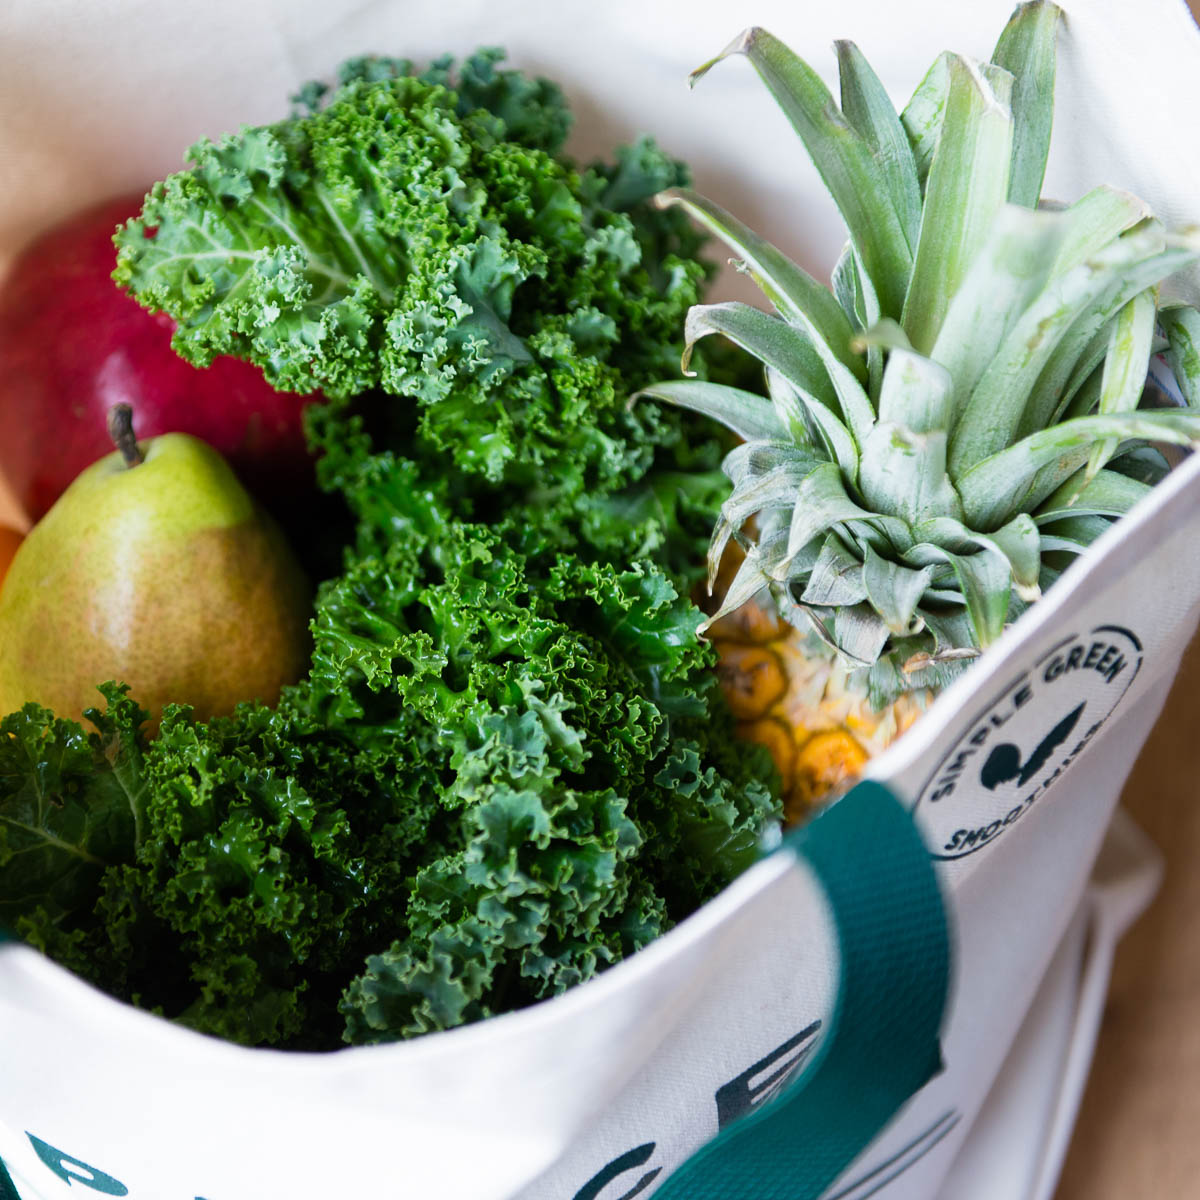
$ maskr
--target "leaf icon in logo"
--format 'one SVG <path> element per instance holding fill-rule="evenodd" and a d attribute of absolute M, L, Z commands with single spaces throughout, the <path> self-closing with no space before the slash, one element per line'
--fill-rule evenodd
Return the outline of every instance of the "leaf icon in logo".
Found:
<path fill-rule="evenodd" d="M 1022 787 L 1044 766 L 1056 748 L 1067 739 L 1078 722 L 1087 702 L 1082 702 L 1046 735 L 1022 765 L 1020 748 L 1011 743 L 1002 743 L 995 746 L 981 769 L 980 778 L 984 786 L 993 791 L 998 785 L 1016 779 Z"/>

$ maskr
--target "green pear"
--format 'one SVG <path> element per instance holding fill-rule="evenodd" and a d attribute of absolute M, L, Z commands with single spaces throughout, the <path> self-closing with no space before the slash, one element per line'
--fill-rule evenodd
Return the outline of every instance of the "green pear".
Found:
<path fill-rule="evenodd" d="M 229 713 L 243 699 L 276 703 L 282 686 L 300 678 L 308 664 L 311 589 L 278 528 L 247 494 L 224 459 L 203 441 L 185 434 L 168 434 L 135 443 L 127 408 L 109 422 L 120 450 L 85 468 L 20 545 L 0 591 L 0 716 L 34 700 L 60 716 L 81 719 L 84 709 L 104 706 L 96 685 L 109 679 L 130 684 L 130 695 L 151 712 L 151 731 L 156 730 L 163 706 L 171 701 L 192 705 L 199 720 Z"/>

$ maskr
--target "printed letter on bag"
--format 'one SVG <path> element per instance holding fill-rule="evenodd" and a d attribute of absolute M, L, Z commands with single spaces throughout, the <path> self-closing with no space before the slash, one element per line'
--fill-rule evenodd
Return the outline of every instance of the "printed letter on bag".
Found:
<path fill-rule="evenodd" d="M 653 1154 L 656 1147 L 656 1142 L 649 1142 L 630 1150 L 605 1166 L 574 1195 L 573 1200 L 596 1200 L 608 1184 L 621 1175 L 646 1163 Z M 661 1168 L 656 1168 L 641 1176 L 631 1189 L 613 1200 L 631 1200 L 645 1190 L 661 1172 Z"/>
<path fill-rule="evenodd" d="M 715 1095 L 719 1130 L 724 1128 L 779 1092 L 794 1075 L 807 1058 L 813 1047 L 820 1022 L 816 1021 L 788 1040 L 716 1091 Z"/>
<path fill-rule="evenodd" d="M 53 1173 L 69 1185 L 78 1184 L 102 1194 L 114 1196 L 128 1196 L 128 1187 L 101 1171 L 63 1152 L 41 1140 L 31 1133 L 26 1133 L 39 1158 Z"/>

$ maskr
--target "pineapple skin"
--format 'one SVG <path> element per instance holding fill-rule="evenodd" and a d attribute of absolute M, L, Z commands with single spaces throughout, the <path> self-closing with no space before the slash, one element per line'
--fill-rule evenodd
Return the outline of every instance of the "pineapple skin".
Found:
<path fill-rule="evenodd" d="M 904 694 L 877 712 L 842 661 L 812 648 L 811 638 L 779 617 L 766 593 L 717 621 L 707 632 L 718 655 L 717 673 L 725 698 L 737 721 L 738 736 L 767 747 L 779 771 L 786 824 L 797 824 L 854 783 L 867 763 L 909 729 L 925 709 L 933 695 L 927 691 Z"/>

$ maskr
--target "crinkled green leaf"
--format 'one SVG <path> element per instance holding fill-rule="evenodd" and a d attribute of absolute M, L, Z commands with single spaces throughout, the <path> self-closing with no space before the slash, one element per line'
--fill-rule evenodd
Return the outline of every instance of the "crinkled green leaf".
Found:
<path fill-rule="evenodd" d="M 147 715 L 112 684 L 102 689 L 107 711 L 91 710 L 97 728 L 88 734 L 79 725 L 31 704 L 0 721 L 0 917 L 6 925 L 38 906 L 55 921 L 89 900 L 105 867 L 132 860 L 142 831 L 144 805 L 143 752 L 145 744 L 141 726 Z"/>
<path fill-rule="evenodd" d="M 7 718 L 22 735 L 0 741 L 0 810 L 41 805 L 46 829 L 71 834 L 70 866 L 46 853 L 16 931 L 112 994 L 197 1029 L 240 1042 L 322 1050 L 347 1040 L 387 1041 L 520 1007 L 591 977 L 683 918 L 753 860 L 763 827 L 778 815 L 768 757 L 737 742 L 689 599 L 725 486 L 717 464 L 729 445 L 680 408 L 626 403 L 630 394 L 679 363 L 683 319 L 708 272 L 686 214 L 644 204 L 651 191 L 687 185 L 686 171 L 646 141 L 584 171 L 555 155 L 568 122 L 556 87 L 499 69 L 496 51 L 455 66 L 447 57 L 418 77 L 403 59 L 355 59 L 340 89 L 304 88 L 294 118 L 200 146 L 197 166 L 154 189 L 142 218 L 123 232 L 122 276 L 144 302 L 175 314 L 178 345 L 196 360 L 227 350 L 259 362 L 275 382 L 332 396 L 305 413 L 321 486 L 345 503 L 349 536 L 315 603 L 310 671 L 272 710 L 255 704 L 207 724 L 169 707 L 156 740 L 141 749 L 132 702 L 110 699 L 93 740 L 42 713 Z M 703 346 L 693 387 L 741 382 L 733 348 Z M 786 440 L 769 401 L 754 397 Z"/>
<path fill-rule="evenodd" d="M 392 393 L 471 489 L 476 478 L 508 482 L 549 470 L 579 497 L 629 464 L 626 438 L 644 420 L 622 412 L 629 386 L 671 371 L 682 313 L 698 299 L 705 268 L 691 257 L 698 239 L 680 214 L 654 213 L 636 201 L 648 186 L 686 184 L 685 169 L 643 140 L 612 168 L 578 169 L 551 156 L 565 119 L 558 89 L 497 68 L 497 53 L 485 51 L 453 74 L 448 58 L 420 77 L 394 61 L 360 64 L 308 114 L 197 145 L 194 166 L 154 187 L 140 217 L 120 231 L 117 279 L 145 306 L 166 310 L 176 322 L 175 348 L 196 363 L 227 353 L 256 362 L 278 388 L 348 397 L 381 388 Z M 644 366 L 631 381 L 621 376 L 638 359 Z"/>

